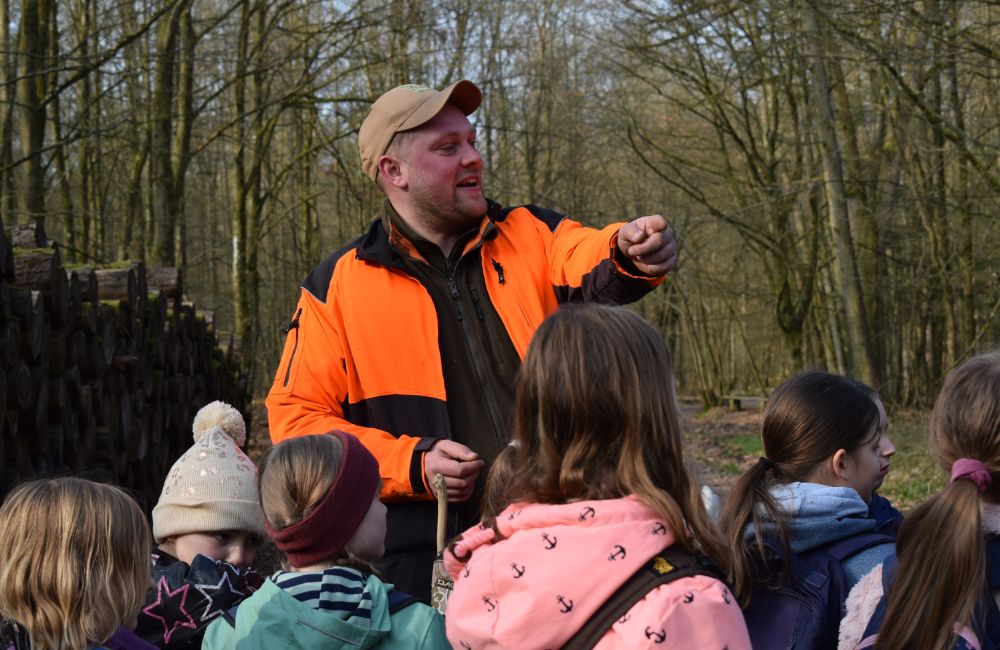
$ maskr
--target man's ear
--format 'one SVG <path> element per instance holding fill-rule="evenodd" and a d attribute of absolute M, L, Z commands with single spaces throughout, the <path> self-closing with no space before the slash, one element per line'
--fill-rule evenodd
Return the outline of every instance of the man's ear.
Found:
<path fill-rule="evenodd" d="M 851 459 L 848 453 L 845 449 L 839 449 L 830 460 L 830 467 L 834 475 L 838 478 L 846 481 L 850 476 L 852 472 L 852 464 Z"/>
<path fill-rule="evenodd" d="M 389 155 L 382 155 L 378 162 L 379 175 L 386 184 L 402 189 L 406 189 L 407 185 L 406 177 L 401 165 L 399 159 Z"/>

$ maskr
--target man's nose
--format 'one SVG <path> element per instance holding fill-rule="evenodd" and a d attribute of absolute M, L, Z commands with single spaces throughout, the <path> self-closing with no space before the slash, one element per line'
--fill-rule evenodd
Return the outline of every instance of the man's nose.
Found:
<path fill-rule="evenodd" d="M 463 156 L 463 165 L 469 167 L 482 168 L 483 164 L 483 159 L 481 154 L 472 144 L 466 144 Z"/>

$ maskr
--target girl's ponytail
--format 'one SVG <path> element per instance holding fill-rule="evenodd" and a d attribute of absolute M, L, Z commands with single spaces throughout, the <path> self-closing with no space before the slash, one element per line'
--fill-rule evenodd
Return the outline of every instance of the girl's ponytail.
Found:
<path fill-rule="evenodd" d="M 898 573 L 888 597 L 886 613 L 878 637 L 877 648 L 906 648 L 914 650 L 928 650 L 949 647 L 954 625 L 971 626 L 973 611 L 984 589 L 985 569 L 985 548 L 980 516 L 980 491 L 972 481 L 960 480 L 949 484 L 945 489 L 922 504 L 905 518 L 897 538 Z"/>
<path fill-rule="evenodd" d="M 767 476 L 781 471 L 769 459 L 763 458 L 741 475 L 732 489 L 721 519 L 724 536 L 730 548 L 734 549 L 730 577 L 733 590 L 744 608 L 749 604 L 753 580 L 753 568 L 765 553 L 763 535 L 765 524 L 775 527 L 783 546 L 787 549 L 787 539 L 783 513 L 768 489 L 770 483 Z M 746 527 L 752 523 L 754 534 L 752 539 L 743 537 Z"/>
<path fill-rule="evenodd" d="M 926 501 L 905 518 L 897 539 L 898 572 L 887 599 L 887 608 L 876 647 L 927 649 L 949 647 L 955 625 L 971 627 L 975 610 L 984 593 L 986 554 L 981 508 L 984 502 L 1000 503 L 1000 483 L 992 480 L 993 473 L 1000 465 L 1000 350 L 978 355 L 962 364 L 947 377 L 935 403 L 931 419 L 929 440 L 932 453 L 941 468 L 952 473 L 951 482 L 939 493 Z"/>

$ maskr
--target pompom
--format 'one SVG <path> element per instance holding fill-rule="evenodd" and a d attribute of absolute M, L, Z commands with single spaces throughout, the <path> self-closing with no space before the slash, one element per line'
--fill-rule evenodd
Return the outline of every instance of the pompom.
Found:
<path fill-rule="evenodd" d="M 246 441 L 246 428 L 244 420 L 239 411 L 230 405 L 220 401 L 215 401 L 201 408 L 196 415 L 193 422 L 194 441 L 198 441 L 206 432 L 214 428 L 218 428 L 231 437 L 241 447 Z"/>

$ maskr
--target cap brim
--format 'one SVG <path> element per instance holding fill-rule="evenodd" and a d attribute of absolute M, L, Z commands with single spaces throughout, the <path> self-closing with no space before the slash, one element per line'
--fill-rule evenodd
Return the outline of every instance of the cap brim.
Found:
<path fill-rule="evenodd" d="M 449 103 L 462 110 L 465 115 L 469 115 L 480 107 L 482 99 L 482 94 L 480 90 L 473 82 L 466 80 L 460 80 L 444 89 L 420 106 L 397 128 L 396 132 L 406 131 L 419 127 L 432 119 Z"/>

